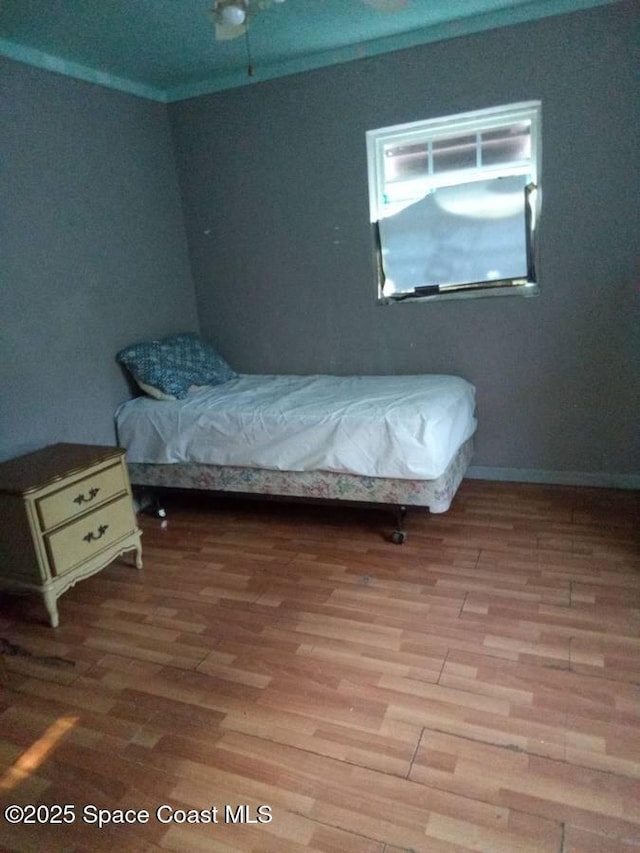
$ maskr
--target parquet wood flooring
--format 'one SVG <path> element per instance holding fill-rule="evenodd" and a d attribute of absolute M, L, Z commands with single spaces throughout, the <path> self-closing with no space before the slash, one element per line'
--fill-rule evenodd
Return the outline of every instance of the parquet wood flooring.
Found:
<path fill-rule="evenodd" d="M 640 494 L 621 491 L 464 481 L 450 512 L 436 517 L 411 511 L 406 545 L 394 546 L 380 534 L 393 523 L 379 510 L 215 500 L 205 496 L 175 495 L 167 499 L 168 520 L 141 515 L 145 568 L 138 573 L 123 559 L 71 589 L 60 600 L 60 628 L 51 629 L 37 597 L 1 597 L 0 635 L 24 653 L 4 656 L 8 677 L 0 683 L 0 849 L 10 851 L 317 851 L 321 853 L 451 853 L 471 850 L 498 853 L 631 853 L 640 847 Z M 40 806 L 22 813 L 33 822 L 12 824 L 3 811 L 11 804 Z M 112 821 L 96 825 L 98 808 Z M 69 805 L 65 820 L 51 807 Z"/>

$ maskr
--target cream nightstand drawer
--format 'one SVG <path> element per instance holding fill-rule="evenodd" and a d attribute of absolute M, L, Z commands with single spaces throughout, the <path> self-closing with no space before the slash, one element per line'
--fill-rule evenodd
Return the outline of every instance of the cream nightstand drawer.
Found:
<path fill-rule="evenodd" d="M 103 550 L 134 531 L 136 527 L 129 495 L 124 496 L 59 529 L 45 537 L 51 561 L 52 575 L 60 576 L 90 559 Z"/>
<path fill-rule="evenodd" d="M 52 627 L 56 627 L 59 621 L 57 601 L 62 594 L 78 582 L 95 574 L 126 553 L 135 551 L 135 567 L 142 569 L 141 532 L 138 528 L 133 507 L 131 489 L 123 450 L 117 447 L 58 443 L 0 464 L 0 516 L 3 520 L 0 530 L 0 588 L 37 592 L 42 595 Z"/>
<path fill-rule="evenodd" d="M 122 466 L 118 464 L 75 482 L 70 486 L 48 495 L 38 501 L 38 512 L 43 530 L 48 530 L 89 510 L 126 490 Z"/>

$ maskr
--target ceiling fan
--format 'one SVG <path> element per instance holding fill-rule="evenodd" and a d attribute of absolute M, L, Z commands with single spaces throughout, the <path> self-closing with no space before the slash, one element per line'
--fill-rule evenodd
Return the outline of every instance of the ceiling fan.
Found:
<path fill-rule="evenodd" d="M 216 40 L 221 41 L 237 38 L 245 34 L 252 18 L 262 11 L 275 4 L 282 4 L 286 0 L 214 0 L 211 17 L 215 25 L 215 34 Z M 408 5 L 409 0 L 360 0 L 366 5 L 380 12 L 397 12 Z"/>
<path fill-rule="evenodd" d="M 250 21 L 255 15 L 274 4 L 282 4 L 286 0 L 215 0 L 211 14 L 212 19 L 215 25 L 215 39 L 221 41 L 237 38 L 245 34 Z"/>

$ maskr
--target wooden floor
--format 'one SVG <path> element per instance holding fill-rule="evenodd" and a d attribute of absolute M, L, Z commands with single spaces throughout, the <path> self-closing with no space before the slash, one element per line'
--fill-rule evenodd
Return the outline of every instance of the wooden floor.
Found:
<path fill-rule="evenodd" d="M 405 546 L 384 541 L 393 521 L 378 509 L 168 499 L 168 520 L 141 516 L 145 567 L 141 572 L 121 561 L 70 590 L 60 599 L 60 629 L 46 626 L 44 606 L 32 598 L 1 598 L 0 636 L 22 653 L 5 655 L 9 679 L 0 689 L 0 848 L 18 851 L 227 851 L 357 853 L 484 851 L 511 853 L 637 853 L 640 847 L 640 501 L 639 493 L 465 481 L 449 514 L 438 516 L 410 512 Z M 30 825 L 8 823 L 3 810 L 12 804 L 72 807 L 25 809 Z M 112 823 L 98 827 L 98 808 Z M 52 817 L 69 823 L 39 825 Z"/>

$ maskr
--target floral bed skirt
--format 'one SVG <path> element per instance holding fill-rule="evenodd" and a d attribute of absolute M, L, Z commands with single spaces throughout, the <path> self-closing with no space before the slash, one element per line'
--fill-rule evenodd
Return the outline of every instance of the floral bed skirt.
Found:
<path fill-rule="evenodd" d="M 303 472 L 284 471 L 239 467 L 227 467 L 193 463 L 169 464 L 128 463 L 131 485 L 187 489 L 294 497 L 312 499 L 340 500 L 426 507 L 431 513 L 441 513 L 448 510 L 473 455 L 473 438 L 464 443 L 441 476 L 434 480 L 389 479 L 323 471 Z"/>

